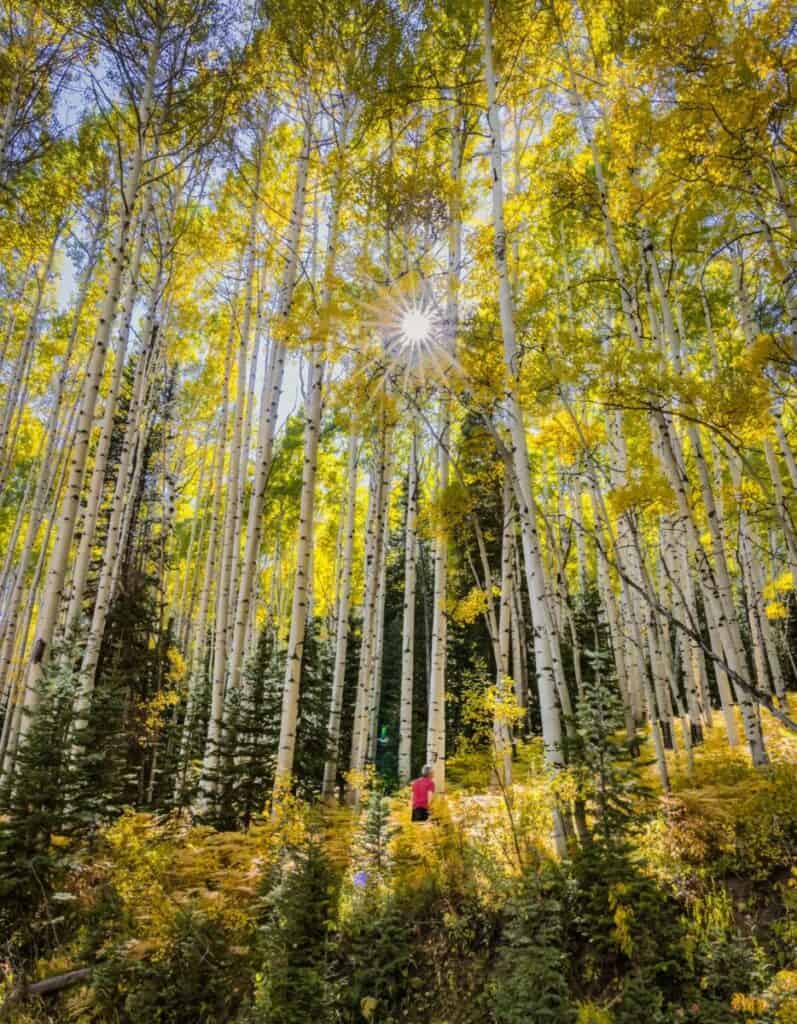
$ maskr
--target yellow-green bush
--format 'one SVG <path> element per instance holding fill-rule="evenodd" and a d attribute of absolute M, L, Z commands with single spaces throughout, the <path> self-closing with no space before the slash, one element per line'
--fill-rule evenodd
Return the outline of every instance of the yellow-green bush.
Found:
<path fill-rule="evenodd" d="M 661 837 L 671 856 L 692 867 L 706 867 L 713 875 L 738 874 L 754 880 L 769 877 L 775 869 L 790 866 L 797 858 L 797 801 L 793 798 L 797 787 L 797 767 L 788 763 L 757 770 L 734 761 L 719 766 L 711 775 L 703 771 L 700 788 L 681 788 L 666 798 L 663 811 L 665 824 Z"/>

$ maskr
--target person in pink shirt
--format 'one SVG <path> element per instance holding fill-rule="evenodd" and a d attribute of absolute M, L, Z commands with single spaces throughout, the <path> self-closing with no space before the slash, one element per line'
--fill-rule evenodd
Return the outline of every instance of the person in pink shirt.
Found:
<path fill-rule="evenodd" d="M 412 782 L 411 788 L 412 792 L 412 821 L 426 821 L 429 817 L 429 810 L 431 799 L 435 789 L 435 785 L 432 778 L 433 770 L 432 766 L 428 764 L 423 767 L 421 776 Z"/>

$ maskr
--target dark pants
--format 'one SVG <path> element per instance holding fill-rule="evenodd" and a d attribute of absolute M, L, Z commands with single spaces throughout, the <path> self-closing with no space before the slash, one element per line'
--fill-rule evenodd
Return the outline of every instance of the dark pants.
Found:
<path fill-rule="evenodd" d="M 429 812 L 428 808 L 422 807 L 416 807 L 412 809 L 412 821 L 426 821 L 429 817 Z"/>

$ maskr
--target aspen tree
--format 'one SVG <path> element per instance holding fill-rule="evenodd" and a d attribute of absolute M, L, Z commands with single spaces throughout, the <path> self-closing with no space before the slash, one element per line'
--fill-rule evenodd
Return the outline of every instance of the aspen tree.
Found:
<path fill-rule="evenodd" d="M 186 625 L 192 614 L 196 588 L 199 575 L 200 559 L 203 543 L 206 518 L 201 507 L 206 497 L 205 490 L 205 481 L 207 466 L 206 452 L 209 446 L 210 426 L 206 432 L 201 449 L 199 475 L 191 520 L 191 529 L 185 555 L 185 566 L 179 598 L 176 603 L 174 630 L 183 650 L 187 649 L 190 635 L 190 624 Z"/>
<path fill-rule="evenodd" d="M 148 346 L 140 352 L 133 387 L 133 394 L 128 413 L 113 495 L 111 501 L 109 522 L 93 611 L 80 669 L 77 695 L 75 699 L 73 729 L 76 753 L 80 747 L 80 734 L 87 724 L 102 639 L 115 588 L 114 576 L 118 573 L 121 555 L 125 547 L 126 531 L 124 523 L 127 497 L 130 493 L 128 476 L 134 450 L 143 453 L 144 443 L 142 424 L 147 408 L 146 392 L 149 372 L 157 357 L 159 330 L 157 319 L 157 304 L 160 298 L 160 274 L 153 285 L 147 318 Z"/>
<path fill-rule="evenodd" d="M 311 350 L 311 366 L 305 410 L 302 486 L 300 505 L 299 532 L 290 631 L 286 659 L 280 730 L 275 777 L 275 795 L 285 790 L 290 784 L 293 768 L 303 655 L 312 585 L 310 578 L 316 479 L 322 408 L 322 393 L 326 363 L 325 345 L 330 327 L 330 307 L 338 253 L 340 216 L 342 200 L 342 180 L 348 135 L 354 111 L 344 112 L 339 147 L 334 156 L 335 165 L 330 188 L 330 200 L 321 301 L 321 336 Z"/>
<path fill-rule="evenodd" d="M 196 628 L 193 634 L 193 648 L 189 674 L 188 693 L 178 756 L 178 774 L 175 796 L 178 800 L 184 796 L 188 763 L 188 747 L 191 737 L 195 707 L 204 682 L 208 624 L 210 614 L 212 583 L 215 577 L 217 544 L 219 525 L 221 494 L 220 488 L 216 486 L 213 491 L 208 540 L 205 556 L 202 587 Z M 211 473 L 217 484 L 220 476 L 219 465 L 224 459 L 224 444 L 219 436 L 213 455 L 214 465 Z"/>
<path fill-rule="evenodd" d="M 417 538 L 416 531 L 418 500 L 417 433 L 413 427 L 407 481 L 407 499 L 405 526 L 405 553 L 404 596 L 402 630 L 402 646 L 398 766 L 399 782 L 405 785 L 410 781 L 411 771 L 415 637 L 417 562 Z"/>
<path fill-rule="evenodd" d="M 327 729 L 330 753 L 325 762 L 322 789 L 323 794 L 327 799 L 333 795 L 336 782 L 340 742 L 340 731 L 346 660 L 349 639 L 357 489 L 357 477 L 359 449 L 357 435 L 352 427 L 349 434 L 347 462 L 347 499 L 343 535 L 343 545 L 341 565 L 339 599 L 336 612 L 335 653 L 328 725 Z"/>
<path fill-rule="evenodd" d="M 392 480 L 390 480 L 385 495 L 385 511 L 383 516 L 381 554 L 377 594 L 377 607 L 373 661 L 371 676 L 368 729 L 367 761 L 375 764 L 378 738 L 378 724 L 382 690 L 384 634 L 384 623 L 387 592 L 387 561 L 390 533 L 390 507 L 392 488 Z"/>
<path fill-rule="evenodd" d="M 248 448 L 244 440 L 244 430 L 247 395 L 247 357 L 251 324 L 255 267 L 256 228 L 260 203 L 260 175 L 261 157 L 258 138 L 255 155 L 255 174 L 243 268 L 244 283 L 240 326 L 236 325 L 238 335 L 237 390 L 230 464 L 228 472 L 228 515 L 229 542 L 225 528 L 225 555 L 222 563 L 223 585 L 229 595 L 226 602 L 225 651 L 230 650 L 233 644 L 232 632 L 235 620 L 240 545 L 239 539 L 243 505 L 243 492 L 246 476 L 245 458 Z"/>
<path fill-rule="evenodd" d="M 230 660 L 230 688 L 233 693 L 239 685 L 246 628 L 252 597 L 253 583 L 262 534 L 262 515 L 273 454 L 273 447 L 284 377 L 286 350 L 284 344 L 279 337 L 274 337 L 264 378 L 264 387 L 261 401 L 254 478 L 249 507 L 245 546 L 237 597 Z M 312 133 L 310 115 L 306 114 L 295 182 L 286 247 L 285 263 L 276 313 L 277 324 L 282 324 L 289 316 L 299 271 L 300 254 L 299 250 L 306 198 L 307 181 Z"/>
<path fill-rule="evenodd" d="M 376 444 L 376 457 L 371 468 L 370 492 L 366 528 L 365 553 L 365 590 L 363 606 L 362 638 L 355 705 L 350 763 L 350 771 L 355 776 L 348 793 L 350 802 L 357 803 L 359 786 L 357 776 L 361 775 L 365 768 L 369 733 L 371 700 L 378 614 L 378 587 L 382 557 L 382 544 L 384 536 L 384 517 L 391 476 L 392 456 L 391 429 L 387 421 L 387 413 L 383 406 L 380 411 L 380 429 Z"/>
<path fill-rule="evenodd" d="M 91 552 L 95 539 L 95 533 L 105 477 L 114 419 L 125 363 L 134 307 L 138 292 L 140 266 L 152 203 L 152 187 L 146 191 L 139 218 L 128 274 L 127 288 L 117 313 L 119 329 L 114 357 L 114 365 L 110 389 L 104 401 L 104 411 L 88 491 L 88 498 L 80 529 L 80 542 L 72 571 L 71 590 L 66 614 L 64 634 L 67 639 L 72 636 L 81 611 Z"/>
<path fill-rule="evenodd" d="M 446 526 L 441 523 L 434 537 L 434 575 L 428 720 L 426 761 L 433 765 L 435 786 L 439 793 L 445 790 L 446 731 L 445 692 L 447 645 L 447 587 L 449 538 Z M 446 304 L 443 342 L 449 359 L 454 357 L 459 319 L 459 296 L 462 261 L 462 221 L 460 193 L 462 178 L 463 144 L 462 110 L 456 97 L 451 97 L 449 117 L 450 143 L 449 174 L 451 197 L 449 204 L 448 245 L 448 262 L 446 278 Z M 449 483 L 449 455 L 451 416 L 448 398 L 443 395 L 437 451 L 437 493 L 445 496 Z"/>
<path fill-rule="evenodd" d="M 39 687 L 45 660 L 49 655 L 61 599 L 80 497 L 89 444 L 89 438 L 110 335 L 118 303 L 121 279 L 129 254 L 129 237 L 132 218 L 138 196 L 152 109 L 156 71 L 160 52 L 160 39 L 157 33 L 150 44 L 145 78 L 138 110 L 138 134 L 130 165 L 125 176 L 123 202 L 110 261 L 110 274 L 83 385 L 81 406 L 71 458 L 71 464 L 55 543 L 48 563 L 45 592 L 41 603 L 34 644 L 21 701 L 21 718 L 17 732 L 6 752 L 6 761 L 15 755 L 17 743 L 25 741 L 38 706 L 40 697 Z M 3 774 L 9 771 L 7 763 Z"/>
<path fill-rule="evenodd" d="M 502 511 L 503 515 L 501 561 L 501 589 L 499 605 L 499 661 L 496 680 L 496 704 L 493 726 L 493 739 L 495 755 L 494 769 L 498 775 L 501 787 L 506 788 L 512 784 L 512 744 L 508 725 L 502 714 L 507 691 L 507 684 L 512 681 L 509 673 L 510 663 L 512 619 L 512 595 L 514 566 L 513 547 L 514 515 L 511 479 L 505 476 L 502 492 Z"/>
<path fill-rule="evenodd" d="M 226 619 L 224 576 L 224 543 L 228 538 L 227 524 L 231 514 L 228 492 L 224 504 L 218 508 L 217 526 L 219 534 L 218 546 L 219 550 L 216 576 L 217 580 L 214 597 L 213 658 L 211 664 L 211 706 L 204 752 L 198 808 L 205 813 L 210 809 L 216 786 L 215 774 L 219 764 L 219 744 L 222 728 L 222 718 L 225 688 L 225 653 Z M 228 441 L 229 405 L 230 382 L 233 348 L 233 334 L 231 329 L 228 334 L 225 356 L 216 471 L 215 491 L 220 501 L 224 488 L 224 473 Z"/>
<path fill-rule="evenodd" d="M 506 252 L 506 231 L 504 223 L 503 172 L 500 123 L 496 97 L 496 82 L 493 59 L 491 0 L 485 0 L 483 25 L 484 39 L 484 65 L 488 102 L 487 114 L 490 142 L 492 185 L 492 209 L 495 263 L 499 284 L 499 309 L 506 367 L 509 378 L 507 400 L 512 440 L 512 459 L 515 491 L 520 518 L 526 572 L 531 602 L 535 649 L 535 664 L 547 766 L 555 770 L 563 765 L 562 736 L 550 635 L 551 616 L 547 604 L 532 491 L 527 443 L 521 407 L 517 392 L 518 357 L 515 333 L 514 315 Z M 558 853 L 564 853 L 565 839 L 561 817 L 557 811 L 554 816 L 554 840 Z"/>

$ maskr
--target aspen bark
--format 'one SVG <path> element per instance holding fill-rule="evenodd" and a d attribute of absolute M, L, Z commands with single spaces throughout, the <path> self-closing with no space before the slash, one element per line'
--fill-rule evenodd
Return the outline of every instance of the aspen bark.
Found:
<path fill-rule="evenodd" d="M 276 796 L 288 789 L 293 771 L 303 655 L 312 587 L 311 577 L 313 524 L 315 505 L 315 489 L 322 410 L 322 394 L 325 371 L 325 338 L 312 349 L 309 388 L 305 411 L 304 449 L 299 529 L 290 633 L 287 652 L 274 792 Z M 337 258 L 342 178 L 348 121 L 344 120 L 340 151 L 336 155 L 335 169 L 331 186 L 330 205 L 321 303 L 322 331 L 325 336 L 328 332 L 332 290 Z"/>
<path fill-rule="evenodd" d="M 247 383 L 247 356 L 252 315 L 253 291 L 255 272 L 255 251 L 257 220 L 260 204 L 260 157 L 258 153 L 256 160 L 256 175 L 247 236 L 248 240 L 244 265 L 244 284 L 243 307 L 239 332 L 237 385 L 237 396 L 229 477 L 230 485 L 234 490 L 229 499 L 232 511 L 231 524 L 232 542 L 229 549 L 229 563 L 225 583 L 229 591 L 225 644 L 225 650 L 232 650 L 234 646 L 233 634 L 236 620 L 240 548 L 239 542 L 248 458 L 248 441 L 244 437 L 248 388 Z M 252 353 L 252 362 L 256 364 L 256 352 Z"/>
<path fill-rule="evenodd" d="M 140 452 L 144 446 L 141 427 L 149 365 L 157 342 L 156 305 L 159 289 L 156 281 L 148 313 L 149 335 L 149 347 L 140 353 L 118 466 L 107 533 L 92 617 L 79 674 L 78 690 L 75 701 L 72 731 L 74 739 L 73 757 L 82 749 L 80 735 L 87 724 L 100 650 L 113 597 L 115 567 L 119 563 L 125 544 L 123 523 L 125 512 L 125 497 L 130 494 L 128 477 L 132 455 L 137 443 Z"/>
<path fill-rule="evenodd" d="M 151 120 L 155 75 L 159 54 L 159 38 L 150 47 L 145 85 L 139 107 L 139 134 L 131 166 L 124 187 L 124 198 L 110 263 L 110 272 L 102 309 L 84 379 L 80 411 L 72 453 L 69 476 L 60 514 L 58 531 L 47 569 L 45 589 L 40 608 L 35 641 L 27 674 L 22 702 L 23 712 L 14 746 L 10 744 L 6 754 L 15 757 L 17 744 L 25 741 L 40 701 L 40 685 L 45 662 L 49 655 L 61 599 L 83 481 L 91 429 L 103 371 L 110 333 L 119 299 L 121 277 L 128 258 L 130 224 L 138 194 L 144 158 L 145 137 Z"/>
<path fill-rule="evenodd" d="M 234 692 L 239 684 L 246 630 L 262 531 L 262 516 L 273 453 L 273 447 L 283 383 L 286 351 L 280 340 L 275 337 L 264 381 L 268 381 L 261 402 L 254 481 L 249 507 L 246 541 L 237 598 L 230 661 L 230 691 Z M 298 162 L 288 235 L 284 270 L 276 315 L 279 323 L 284 322 L 290 312 L 299 269 L 299 248 L 306 198 L 311 138 L 311 125 L 309 117 L 305 123 L 303 142 Z"/>
<path fill-rule="evenodd" d="M 447 591 L 449 537 L 445 524 L 440 523 L 435 533 L 433 552 L 434 573 L 426 760 L 433 768 L 436 791 L 442 794 L 445 790 L 446 727 Z M 462 176 L 463 142 L 461 121 L 462 111 L 458 101 L 452 101 L 449 114 L 450 142 L 449 177 L 451 192 L 449 205 L 448 244 L 448 262 L 446 280 L 446 304 L 443 342 L 449 359 L 454 358 L 459 320 L 459 296 L 462 261 L 462 219 L 460 195 Z M 437 495 L 445 495 L 449 482 L 449 456 L 451 416 L 448 397 L 444 395 L 441 402 L 439 436 L 437 451 Z"/>
<path fill-rule="evenodd" d="M 363 607 L 362 639 L 355 706 L 350 766 L 355 778 L 349 790 L 349 800 L 355 804 L 360 796 L 357 778 L 365 769 L 369 731 L 372 677 L 376 644 L 376 628 L 378 616 L 378 587 L 384 531 L 385 496 L 389 488 L 391 472 L 390 434 L 383 410 L 377 460 L 371 472 L 370 497 L 366 533 L 365 558 L 365 591 Z"/>
<path fill-rule="evenodd" d="M 205 679 L 205 659 L 207 648 L 207 635 L 212 581 L 215 577 L 216 559 L 216 546 L 221 497 L 220 489 L 214 490 L 208 541 L 204 564 L 203 583 L 201 592 L 197 625 L 192 637 L 193 646 L 186 707 L 180 741 L 175 797 L 179 800 L 184 796 L 188 763 L 188 746 L 191 740 L 195 707 Z M 214 454 L 214 465 L 212 472 L 218 482 L 218 463 L 223 462 L 224 454 L 223 438 L 219 437 Z"/>
<path fill-rule="evenodd" d="M 377 595 L 377 608 L 373 664 L 371 675 L 371 687 L 369 707 L 369 734 L 367 758 L 372 765 L 376 760 L 378 720 L 381 698 L 384 637 L 384 623 L 387 583 L 387 557 L 390 533 L 390 518 L 389 514 L 392 482 L 390 480 L 385 495 L 385 509 L 383 517 L 383 531 Z"/>
<path fill-rule="evenodd" d="M 88 490 L 88 498 L 82 521 L 80 541 L 72 573 L 71 591 L 65 621 L 64 635 L 67 640 L 72 636 L 81 611 L 91 552 L 94 543 L 97 519 L 100 507 L 115 415 L 124 370 L 134 305 L 138 294 L 139 272 L 152 202 L 152 188 L 146 190 L 128 274 L 129 278 L 126 291 L 117 314 L 120 321 L 110 390 L 105 400 L 103 418 L 94 458 L 94 464 Z"/>
<path fill-rule="evenodd" d="M 503 515 L 501 561 L 501 590 L 499 606 L 499 663 L 496 678 L 495 696 L 496 703 L 493 726 L 493 740 L 495 756 L 494 767 L 502 789 L 512 785 L 512 746 L 509 726 L 502 716 L 507 687 L 512 681 L 509 675 L 512 625 L 512 599 L 514 564 L 513 548 L 514 516 L 511 482 L 507 473 L 504 480 L 502 505 Z"/>
<path fill-rule="evenodd" d="M 436 792 L 445 792 L 445 678 L 447 635 L 447 612 L 446 608 L 448 553 L 448 533 L 442 522 L 437 528 L 434 539 L 433 556 L 434 573 L 432 615 L 430 692 L 428 714 L 426 762 L 433 766 Z M 441 414 L 440 439 L 437 451 L 437 494 L 444 493 L 448 485 L 449 467 L 449 457 L 448 453 L 450 416 L 448 409 L 444 408 Z"/>
<path fill-rule="evenodd" d="M 225 556 L 229 551 L 230 540 L 228 525 L 231 517 L 230 496 L 228 491 L 224 502 L 224 513 L 219 506 L 218 527 L 221 535 L 214 606 L 214 635 L 213 658 L 211 664 L 211 705 L 204 751 L 197 807 L 201 813 L 205 813 L 211 808 L 217 785 L 216 773 L 219 765 L 219 746 L 222 730 L 222 720 L 225 691 L 225 647 L 227 612 L 225 602 L 229 596 L 224 584 L 226 577 L 224 572 Z M 219 497 L 224 489 L 224 476 L 229 416 L 229 398 L 233 348 L 233 335 L 230 331 L 226 348 L 216 471 L 215 492 Z"/>
<path fill-rule="evenodd" d="M 326 798 L 332 797 L 336 782 L 340 741 L 340 730 L 346 662 L 349 635 L 357 487 L 358 446 L 356 433 L 352 427 L 349 435 L 347 469 L 347 502 L 345 516 L 339 599 L 336 615 L 335 654 L 328 726 L 329 755 L 325 763 L 322 790 Z"/>
<path fill-rule="evenodd" d="M 289 789 L 293 768 L 302 664 L 307 622 L 307 608 L 309 597 L 309 583 L 308 579 L 313 530 L 314 501 L 322 404 L 322 391 L 324 375 L 324 358 L 319 345 L 313 351 L 309 394 L 306 408 L 301 503 L 290 634 L 288 643 L 275 783 L 275 796 Z"/>
<path fill-rule="evenodd" d="M 405 785 L 410 781 L 411 772 L 415 639 L 416 592 L 417 576 L 417 536 L 416 532 L 418 501 L 417 431 L 413 428 L 407 483 L 407 504 L 405 526 L 405 559 L 401 678 L 398 769 L 400 784 Z"/>
<path fill-rule="evenodd" d="M 496 81 L 493 63 L 492 40 L 491 0 L 484 0 L 484 66 L 488 97 L 488 121 L 490 141 L 492 181 L 492 205 L 495 263 L 499 281 L 499 309 L 506 367 L 509 378 L 507 400 L 509 410 L 515 490 L 520 519 L 525 565 L 530 595 L 535 646 L 535 664 L 542 722 L 546 764 L 554 771 L 563 765 L 561 724 L 557 699 L 550 633 L 551 616 L 547 607 L 543 572 L 532 492 L 527 443 L 516 383 L 519 368 L 510 280 L 508 275 L 502 174 L 501 132 L 496 96 Z M 554 844 L 560 856 L 565 853 L 565 837 L 563 821 L 558 809 L 554 812 Z"/>

